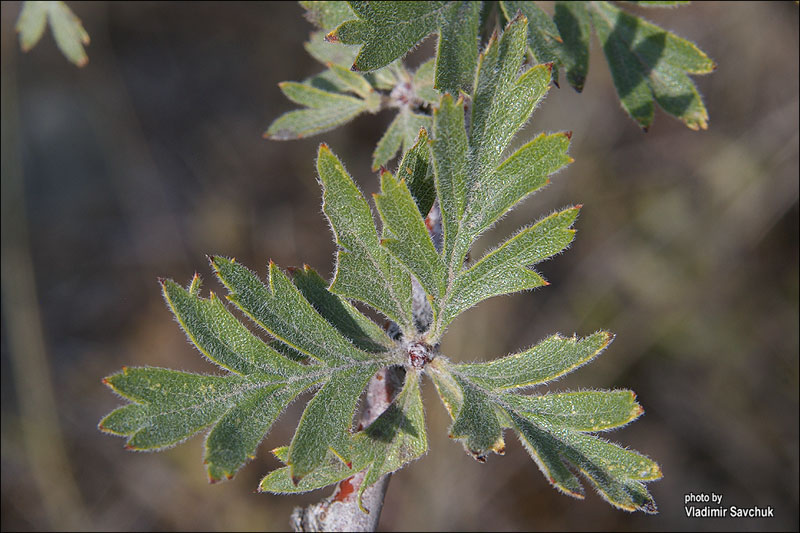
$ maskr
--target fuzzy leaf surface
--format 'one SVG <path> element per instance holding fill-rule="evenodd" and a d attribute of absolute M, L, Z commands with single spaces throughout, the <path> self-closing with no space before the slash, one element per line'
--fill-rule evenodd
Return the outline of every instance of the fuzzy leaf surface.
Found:
<path fill-rule="evenodd" d="M 406 374 L 406 380 L 402 390 L 388 409 L 368 427 L 354 435 L 352 442 L 352 469 L 346 466 L 332 454 L 328 454 L 325 463 L 295 485 L 288 467 L 281 468 L 272 472 L 263 479 L 260 486 L 261 491 L 277 493 L 293 493 L 306 492 L 327 486 L 347 478 L 360 471 L 369 469 L 359 489 L 359 496 L 383 475 L 397 470 L 406 464 L 422 456 L 427 450 L 427 442 L 422 402 L 420 394 L 418 373 L 411 371 Z M 284 463 L 288 458 L 288 449 L 279 449 L 274 452 Z"/>
<path fill-rule="evenodd" d="M 583 498 L 583 488 L 571 468 L 581 473 L 610 504 L 629 511 L 656 512 L 655 504 L 643 483 L 661 478 L 660 467 L 649 458 L 589 434 L 623 426 L 641 415 L 643 411 L 630 390 L 588 391 L 540 395 L 522 395 L 516 389 L 548 381 L 571 371 L 595 356 L 608 344 L 611 336 L 603 331 L 583 339 L 554 336 L 525 352 L 488 363 L 470 364 L 452 364 L 443 358 L 432 362 L 430 374 L 453 420 L 451 435 L 461 440 L 467 451 L 482 462 L 489 452 L 503 453 L 502 429 L 513 429 L 550 483 L 563 492 L 578 498 Z"/>
<path fill-rule="evenodd" d="M 337 264 L 335 277 L 331 287 L 332 292 L 367 303 L 409 331 L 413 328 L 411 309 L 412 302 L 410 277 L 390 254 L 381 246 L 369 206 L 358 188 L 335 155 L 324 144 L 320 148 L 317 163 L 318 175 L 323 188 L 323 210 L 331 225 L 340 249 L 337 255 Z"/>
<path fill-rule="evenodd" d="M 444 267 L 432 241 L 419 210 L 411 193 L 403 180 L 398 181 L 390 172 L 386 171 L 381 174 L 381 194 L 375 196 L 376 203 L 386 232 L 381 242 L 417 279 L 428 294 L 438 297 L 442 291 L 445 273 Z"/>
<path fill-rule="evenodd" d="M 438 32 L 436 68 L 436 88 L 444 92 L 456 93 L 460 90 L 470 91 L 477 53 L 477 41 L 480 7 L 479 2 L 437 2 L 395 1 L 375 2 L 357 1 L 349 4 L 359 18 L 345 22 L 328 35 L 328 39 L 346 44 L 358 44 L 362 46 L 352 68 L 358 71 L 370 71 L 383 67 L 406 54 L 431 33 Z"/>

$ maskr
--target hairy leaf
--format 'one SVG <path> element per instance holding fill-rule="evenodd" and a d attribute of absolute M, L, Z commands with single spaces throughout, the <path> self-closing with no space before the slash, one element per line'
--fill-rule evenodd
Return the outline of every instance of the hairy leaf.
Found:
<path fill-rule="evenodd" d="M 455 365 L 454 371 L 489 390 L 496 391 L 516 389 L 545 383 L 572 371 L 595 357 L 607 347 L 612 337 L 608 332 L 599 332 L 583 339 L 573 338 L 565 338 L 559 335 L 555 335 L 525 351 L 486 363 L 476 363 Z"/>
<path fill-rule="evenodd" d="M 373 154 L 373 170 L 377 170 L 395 156 L 398 150 L 402 148 L 401 153 L 405 153 L 413 147 L 421 129 L 430 129 L 432 124 L 430 116 L 413 112 L 406 106 L 398 113 L 379 142 Z"/>
<path fill-rule="evenodd" d="M 468 452 L 482 462 L 489 451 L 503 454 L 502 428 L 510 428 L 517 432 L 523 444 L 551 484 L 563 492 L 579 498 L 583 498 L 583 487 L 569 468 L 575 468 L 614 506 L 631 511 L 656 512 L 656 506 L 643 483 L 661 478 L 660 467 L 649 458 L 589 434 L 625 425 L 643 413 L 631 391 L 589 391 L 541 395 L 523 395 L 513 389 L 545 382 L 573 370 L 599 353 L 611 341 L 608 333 L 601 332 L 581 340 L 551 337 L 528 351 L 488 363 L 453 365 L 443 358 L 435 360 L 431 367 L 431 376 L 454 422 L 450 435 L 462 439 Z"/>
<path fill-rule="evenodd" d="M 380 244 L 369 206 L 361 193 L 339 160 L 330 151 L 326 145 L 321 145 L 316 166 L 323 189 L 323 210 L 331 225 L 340 249 L 337 256 L 336 273 L 331 288 L 332 292 L 367 303 L 410 332 L 413 328 L 411 309 L 411 285 L 410 278 Z"/>
<path fill-rule="evenodd" d="M 406 375 L 405 383 L 402 390 L 387 410 L 368 427 L 354 435 L 352 441 L 352 465 L 349 467 L 336 458 L 332 453 L 327 456 L 325 463 L 295 485 L 292 480 L 289 467 L 280 468 L 272 472 L 263 479 L 260 485 L 260 491 L 276 493 L 294 493 L 305 492 L 324 487 L 347 478 L 360 471 L 368 469 L 359 489 L 359 496 L 383 475 L 397 470 L 406 464 L 422 456 L 427 451 L 427 441 L 424 423 L 424 414 L 419 387 L 419 373 L 410 370 Z M 285 463 L 288 459 L 288 449 L 279 449 L 274 452 Z"/>
<path fill-rule="evenodd" d="M 386 233 L 381 242 L 417 279 L 428 294 L 438 297 L 443 290 L 445 272 L 444 267 L 432 241 L 416 203 L 404 181 L 395 179 L 390 172 L 386 171 L 381 174 L 381 194 L 374 196 Z"/>

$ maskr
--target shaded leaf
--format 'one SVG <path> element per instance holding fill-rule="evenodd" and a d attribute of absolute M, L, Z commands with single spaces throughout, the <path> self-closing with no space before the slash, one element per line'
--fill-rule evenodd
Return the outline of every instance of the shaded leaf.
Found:
<path fill-rule="evenodd" d="M 404 179 L 416 203 L 421 215 L 426 216 L 430 212 L 436 197 L 436 192 L 430 154 L 428 133 L 425 129 L 420 129 L 416 142 L 404 155 L 397 171 L 397 179 Z"/>
<path fill-rule="evenodd" d="M 317 272 L 307 265 L 301 269 L 291 269 L 292 280 L 303 295 L 320 314 L 356 346 L 366 351 L 377 352 L 386 351 L 392 344 L 385 331 L 365 316 L 346 300 L 328 290 L 326 282 Z"/>
<path fill-rule="evenodd" d="M 285 275 L 274 263 L 270 262 L 269 269 L 269 287 L 265 286 L 254 273 L 242 265 L 221 256 L 211 257 L 211 263 L 220 279 L 230 291 L 228 298 L 257 323 L 276 338 L 311 357 L 329 364 L 334 364 L 369 359 L 369 354 L 358 349 L 317 312 Z"/>
<path fill-rule="evenodd" d="M 403 154 L 412 148 L 421 129 L 430 129 L 432 124 L 431 116 L 415 113 L 406 107 L 400 110 L 377 145 L 373 155 L 373 170 L 377 170 L 395 156 L 399 149 Z"/>
<path fill-rule="evenodd" d="M 714 63 L 693 44 L 642 19 L 625 12 L 607 2 L 594 2 L 591 11 L 592 21 L 604 50 L 623 107 L 645 130 L 652 124 L 654 100 L 667 112 L 680 119 L 691 129 L 707 129 L 708 115 L 699 93 L 686 73 L 701 74 L 711 72 L 715 67 Z"/>
<path fill-rule="evenodd" d="M 445 270 L 413 197 L 403 180 L 397 181 L 388 170 L 381 173 L 381 194 L 375 196 L 376 204 L 385 228 L 385 236 L 381 241 L 381 245 L 387 248 L 416 278 L 429 295 L 437 297 L 444 291 Z"/>

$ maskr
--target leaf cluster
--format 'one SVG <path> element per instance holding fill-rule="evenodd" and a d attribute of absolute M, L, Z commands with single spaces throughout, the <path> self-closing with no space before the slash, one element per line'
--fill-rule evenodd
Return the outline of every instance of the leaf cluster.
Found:
<path fill-rule="evenodd" d="M 549 90 L 554 64 L 529 65 L 529 21 L 521 11 L 478 54 L 469 81 L 460 80 L 461 95 L 436 92 L 428 122 L 419 128 L 394 173 L 382 167 L 373 209 L 343 165 L 326 144 L 320 146 L 316 163 L 324 209 L 338 246 L 335 275 L 329 284 L 310 267 L 283 271 L 270 261 L 267 283 L 233 259 L 210 257 L 214 271 L 228 290 L 231 304 L 271 338 L 266 342 L 241 323 L 213 293 L 203 299 L 197 274 L 186 289 L 169 279 L 162 283 L 165 300 L 190 340 L 206 358 L 223 369 L 223 375 L 201 375 L 156 368 L 127 368 L 106 378 L 105 383 L 130 402 L 109 414 L 99 425 L 102 430 L 127 437 L 128 448 L 146 450 L 169 447 L 208 427 L 204 458 L 211 481 L 233 476 L 250 458 L 284 408 L 304 391 L 312 393 L 290 444 L 272 451 L 285 465 L 263 478 L 259 490 L 278 493 L 297 493 L 324 487 L 365 470 L 361 492 L 385 475 L 422 456 L 428 448 L 419 381 L 424 374 L 432 380 L 453 421 L 449 433 L 478 461 L 505 450 L 504 430 L 514 431 L 550 483 L 574 497 L 583 497 L 579 473 L 612 505 L 631 511 L 655 512 L 655 505 L 644 484 L 661 476 L 659 466 L 648 458 L 600 438 L 595 434 L 625 425 L 643 413 L 632 392 L 625 390 L 529 394 L 530 388 L 548 383 L 592 360 L 611 343 L 611 334 L 601 331 L 583 338 L 554 335 L 523 351 L 487 363 L 453 363 L 438 347 L 448 325 L 467 309 L 491 297 L 534 289 L 549 284 L 531 267 L 564 251 L 572 242 L 580 206 L 565 207 L 521 229 L 474 262 L 467 259 L 477 238 L 519 203 L 548 184 L 552 175 L 573 161 L 567 153 L 572 133 L 541 134 L 509 154 L 509 145 Z M 313 4 L 308 11 L 321 26 L 338 22 L 336 33 L 343 42 L 359 35 L 367 40 L 386 31 L 398 31 L 398 41 L 418 39 L 429 27 L 444 32 L 463 7 L 455 2 L 408 3 L 375 27 L 385 3 L 351 2 L 348 7 L 365 22 L 345 30 L 346 5 L 334 2 Z M 367 427 L 353 425 L 360 398 L 373 375 L 387 367 L 402 367 L 405 381 L 389 408 Z M 328 73 L 367 102 L 373 80 L 330 64 Z M 370 307 L 387 319 L 381 328 L 354 306 L 353 301 Z M 422 17 L 415 30 L 385 27 L 410 16 Z M 316 89 L 311 82 L 292 86 L 305 95 Z M 448 54 L 439 50 L 437 65 Z"/>

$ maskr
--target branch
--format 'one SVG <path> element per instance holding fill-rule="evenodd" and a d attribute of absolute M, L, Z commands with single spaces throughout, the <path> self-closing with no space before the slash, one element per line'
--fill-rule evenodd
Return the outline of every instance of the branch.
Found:
<path fill-rule="evenodd" d="M 358 505 L 358 490 L 367 471 L 362 471 L 338 483 L 332 495 L 319 502 L 303 508 L 297 507 L 291 515 L 291 525 L 294 531 L 299 532 L 352 531 L 376 531 L 391 474 L 385 475 L 365 491 L 362 497 L 362 503 L 369 512 L 365 513 Z M 405 374 L 403 367 L 396 366 L 382 369 L 374 375 L 368 386 L 364 402 L 364 410 L 359 420 L 358 429 L 368 426 L 386 410 L 402 388 Z"/>

